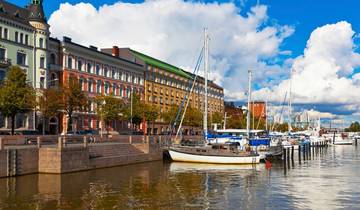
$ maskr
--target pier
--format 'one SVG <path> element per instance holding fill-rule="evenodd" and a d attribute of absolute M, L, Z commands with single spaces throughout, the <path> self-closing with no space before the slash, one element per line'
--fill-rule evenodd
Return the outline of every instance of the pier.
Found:
<path fill-rule="evenodd" d="M 282 158 L 284 169 L 284 173 L 286 174 L 288 170 L 289 170 L 294 167 L 295 167 L 295 148 L 297 148 L 297 161 L 299 165 L 308 160 L 312 160 L 313 159 L 320 154 L 324 153 L 329 146 L 327 141 L 320 141 L 318 142 L 311 142 L 303 143 L 298 145 L 284 146 L 283 149 L 283 154 Z"/>
<path fill-rule="evenodd" d="M 161 137 L 157 136 L 122 136 L 118 135 L 107 138 L 103 138 L 99 136 L 42 136 L 29 138 L 21 136 L 0 136 L 0 177 L 8 177 L 36 173 L 42 173 L 59 174 L 101 168 L 118 166 L 151 161 L 162 160 L 162 151 L 160 147 Z"/>

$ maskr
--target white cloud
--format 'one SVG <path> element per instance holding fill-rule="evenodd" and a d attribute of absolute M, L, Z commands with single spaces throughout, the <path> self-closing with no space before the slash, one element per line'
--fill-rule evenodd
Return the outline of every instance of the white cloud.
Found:
<path fill-rule="evenodd" d="M 353 40 L 354 32 L 350 24 L 344 21 L 333 24 L 329 24 L 318 28 L 313 31 L 308 41 L 304 54 L 293 61 L 292 67 L 294 71 L 292 83 L 293 100 L 297 103 L 317 103 L 340 104 L 352 104 L 359 103 L 360 99 L 359 95 L 360 91 L 359 75 L 355 75 L 351 76 L 355 68 L 359 67 L 360 63 L 360 54 L 354 51 L 356 47 Z M 279 84 L 270 89 L 266 88 L 260 90 L 254 93 L 258 98 L 269 98 L 275 101 L 279 101 L 283 100 L 285 92 L 289 90 L 289 80 L 284 80 Z"/>
<path fill-rule="evenodd" d="M 67 3 L 61 4 L 59 10 L 55 11 L 49 19 L 52 35 L 60 38 L 65 35 L 72 37 L 74 41 L 87 45 L 91 44 L 100 47 L 110 47 L 116 44 L 120 46 L 132 48 L 182 67 L 190 69 L 194 66 L 197 55 L 202 44 L 202 33 L 204 25 L 208 27 L 211 37 L 211 77 L 226 89 L 227 97 L 233 99 L 245 99 L 244 91 L 247 86 L 247 72 L 248 68 L 257 69 L 254 73 L 255 81 L 262 85 L 267 85 L 266 78 L 273 78 L 274 82 L 284 74 L 281 66 L 266 64 L 263 60 L 275 59 L 280 54 L 289 54 L 289 51 L 281 51 L 279 47 L 285 38 L 291 35 L 295 31 L 291 26 L 267 25 L 267 7 L 263 5 L 254 6 L 245 16 L 240 16 L 240 8 L 236 7 L 234 3 L 207 3 L 178 0 L 148 0 L 142 3 L 135 4 L 119 2 L 112 5 L 104 5 L 97 9 L 89 3 L 81 3 L 74 5 Z"/>

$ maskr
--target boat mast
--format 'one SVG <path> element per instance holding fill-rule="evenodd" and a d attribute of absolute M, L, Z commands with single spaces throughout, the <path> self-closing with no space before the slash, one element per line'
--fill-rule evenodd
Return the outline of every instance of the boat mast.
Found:
<path fill-rule="evenodd" d="M 207 139 L 208 130 L 207 126 L 208 110 L 208 86 L 207 88 L 208 82 L 208 76 L 209 60 L 209 56 L 208 39 L 207 28 L 205 28 L 204 31 L 204 51 L 205 49 L 204 56 L 204 69 L 205 87 L 204 106 L 204 122 L 203 126 L 205 138 L 206 141 Z"/>
<path fill-rule="evenodd" d="M 291 129 L 292 131 L 291 123 L 292 107 L 292 100 L 291 102 L 292 98 L 292 77 L 293 69 L 291 68 L 290 74 L 289 89 L 289 105 L 288 110 L 289 108 L 288 116 L 289 114 L 288 118 L 289 116 L 288 125 L 288 132 L 290 135 Z"/>
<path fill-rule="evenodd" d="M 252 75 L 252 71 L 250 70 L 248 70 L 248 104 L 247 121 L 247 134 L 249 138 L 250 136 L 250 111 L 251 95 L 251 85 Z"/>

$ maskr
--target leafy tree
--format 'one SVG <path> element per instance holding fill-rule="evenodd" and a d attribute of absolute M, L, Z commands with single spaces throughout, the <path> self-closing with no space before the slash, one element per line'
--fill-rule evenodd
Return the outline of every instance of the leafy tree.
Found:
<path fill-rule="evenodd" d="M 169 110 L 165 111 L 166 112 L 161 113 L 161 116 L 165 123 L 169 124 L 173 124 L 173 122 L 174 122 L 178 112 L 179 108 L 178 106 L 174 105 L 172 105 Z"/>
<path fill-rule="evenodd" d="M 357 121 L 352 123 L 351 124 L 348 129 L 347 127 L 345 130 L 347 132 L 360 132 L 360 123 Z"/>
<path fill-rule="evenodd" d="M 36 97 L 35 90 L 27 83 L 26 78 L 26 74 L 20 67 L 16 66 L 11 66 L 8 72 L 4 81 L 1 85 L 0 92 L 0 110 L 2 114 L 6 117 L 10 117 L 11 121 L 11 133 L 13 136 L 15 129 L 15 118 L 16 114 L 21 113 L 25 113 L 30 111 L 35 108 L 36 101 Z"/>
<path fill-rule="evenodd" d="M 200 127 L 202 125 L 203 115 L 201 111 L 195 108 L 193 108 L 190 106 L 189 106 L 186 111 L 186 113 L 184 119 L 184 125 L 195 127 Z"/>
<path fill-rule="evenodd" d="M 87 96 L 84 91 L 82 91 L 80 83 L 79 83 L 77 78 L 73 77 L 69 77 L 69 78 L 68 82 L 63 85 L 61 93 L 62 93 L 62 105 L 64 109 L 68 116 L 68 120 L 67 129 L 68 131 L 72 131 L 72 125 L 73 121 L 72 117 L 74 112 L 79 111 L 85 110 L 88 106 L 88 101 Z"/>
<path fill-rule="evenodd" d="M 96 108 L 96 113 L 99 119 L 103 122 L 104 122 L 107 132 L 111 121 L 117 120 L 121 118 L 121 114 L 123 110 L 124 104 L 123 100 L 116 98 L 112 95 L 108 96 L 100 95 L 95 98 Z"/>
<path fill-rule="evenodd" d="M 132 121 L 133 125 L 130 126 L 136 125 L 137 126 L 139 126 L 143 121 L 145 112 L 144 114 L 145 104 L 141 101 L 140 96 L 140 95 L 134 92 L 133 94 L 132 92 L 132 99 L 130 98 L 124 110 L 124 116 L 128 121 Z M 131 106 L 131 100 L 132 102 L 132 107 Z M 131 114 L 131 109 L 132 109 L 132 113 Z"/>
<path fill-rule="evenodd" d="M 154 128 L 155 120 L 157 119 L 159 115 L 159 111 L 157 107 L 155 105 L 145 104 L 144 109 L 144 113 L 145 119 L 148 123 L 152 123 L 152 131 Z"/>
<path fill-rule="evenodd" d="M 46 89 L 42 90 L 41 94 L 38 98 L 37 105 L 37 110 L 41 112 L 43 120 L 43 124 L 42 128 L 43 136 L 45 133 L 45 123 L 46 119 L 56 116 L 63 107 L 62 98 L 58 96 L 61 95 L 61 91 L 59 89 L 53 88 L 49 88 L 51 89 Z"/>
<path fill-rule="evenodd" d="M 211 123 L 215 123 L 220 124 L 223 122 L 223 118 L 224 118 L 223 114 L 219 112 L 216 112 L 212 114 L 211 117 Z"/>

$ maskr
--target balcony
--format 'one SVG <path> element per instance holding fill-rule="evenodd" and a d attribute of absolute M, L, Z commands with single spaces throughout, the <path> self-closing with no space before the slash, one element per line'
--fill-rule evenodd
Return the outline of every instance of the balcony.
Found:
<path fill-rule="evenodd" d="M 49 70 L 56 71 L 62 71 L 62 69 L 61 65 L 55 64 L 49 64 Z"/>
<path fill-rule="evenodd" d="M 11 59 L 5 58 L 0 58 L 0 68 L 9 68 L 7 67 L 11 66 Z"/>

